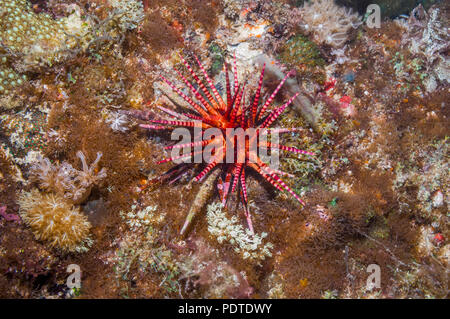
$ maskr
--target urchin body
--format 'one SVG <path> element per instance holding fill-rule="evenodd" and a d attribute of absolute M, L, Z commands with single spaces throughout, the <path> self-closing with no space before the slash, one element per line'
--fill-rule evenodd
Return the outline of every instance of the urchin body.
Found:
<path fill-rule="evenodd" d="M 210 129 L 218 130 L 223 133 L 220 138 L 215 137 L 187 143 L 168 146 L 165 149 L 188 148 L 188 152 L 162 160 L 158 163 L 173 162 L 194 157 L 208 150 L 211 155 L 209 161 L 199 164 L 204 166 L 194 180 L 201 181 L 212 171 L 216 169 L 222 169 L 217 185 L 223 205 L 226 205 L 229 194 L 237 191 L 243 205 L 249 228 L 253 232 L 252 222 L 247 206 L 248 202 L 246 180 L 246 171 L 252 168 L 279 191 L 287 191 L 303 205 L 305 204 L 296 193 L 280 177 L 290 175 L 274 168 L 264 162 L 256 150 L 282 150 L 299 154 L 314 155 L 313 153 L 295 148 L 268 142 L 266 136 L 270 134 L 292 132 L 296 128 L 271 128 L 271 126 L 300 93 L 296 93 L 283 105 L 273 108 L 269 111 L 276 95 L 292 72 L 288 73 L 270 96 L 264 103 L 260 101 L 265 65 L 262 69 L 257 89 L 251 102 L 246 105 L 245 98 L 246 83 L 239 83 L 237 74 L 236 61 L 234 59 L 234 84 L 230 82 L 227 65 L 223 65 L 226 77 L 226 98 L 222 98 L 199 60 L 195 57 L 206 81 L 206 85 L 200 79 L 189 64 L 181 57 L 182 61 L 194 79 L 194 84 L 189 81 L 180 72 L 176 71 L 195 99 L 188 96 L 165 77 L 161 77 L 176 93 L 186 101 L 189 106 L 189 111 L 185 113 L 180 113 L 160 106 L 159 108 L 170 116 L 170 119 L 150 119 L 151 124 L 142 124 L 141 127 L 153 130 L 168 130 L 182 127 L 199 129 L 202 137 Z M 225 137 L 230 129 L 235 130 L 240 129 L 248 138 L 244 143 L 244 147 L 238 147 L 238 143 Z M 165 174 L 172 180 L 178 179 L 188 167 L 185 163 L 180 163 Z M 232 162 L 227 159 L 227 154 L 232 154 Z M 256 144 L 255 148 L 249 147 Z"/>

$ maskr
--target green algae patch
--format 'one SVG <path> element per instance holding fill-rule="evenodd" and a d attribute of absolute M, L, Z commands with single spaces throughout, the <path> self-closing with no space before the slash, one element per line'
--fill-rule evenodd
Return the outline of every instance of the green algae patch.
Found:
<path fill-rule="evenodd" d="M 294 67 L 299 74 L 300 77 L 305 78 L 309 75 L 313 80 L 323 84 L 325 77 L 323 70 L 326 63 L 317 45 L 311 41 L 306 36 L 300 35 L 296 35 L 296 36 L 287 41 L 280 51 L 279 58 L 281 62 L 290 66 Z"/>

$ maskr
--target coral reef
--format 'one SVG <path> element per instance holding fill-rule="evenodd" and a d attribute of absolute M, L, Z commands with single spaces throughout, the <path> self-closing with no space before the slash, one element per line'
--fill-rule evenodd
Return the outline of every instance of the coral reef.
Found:
<path fill-rule="evenodd" d="M 326 298 L 448 298 L 449 227 L 448 158 L 449 133 L 448 1 L 424 1 L 412 12 L 419 0 L 254 1 L 96 0 L 4 0 L 0 10 L 0 298 Z M 284 151 L 279 162 L 284 185 L 260 175 L 259 171 L 224 163 L 208 169 L 208 162 L 172 166 L 162 162 L 176 148 L 170 134 L 179 124 L 202 118 L 205 126 L 229 125 L 234 112 L 236 127 L 252 127 L 276 117 L 280 149 L 305 149 L 316 156 Z M 82 289 L 67 288 L 67 265 L 78 264 L 82 272 Z M 382 17 L 379 29 L 368 26 L 367 4 L 381 4 Z M 374 264 L 380 266 L 381 288 L 367 287 L 368 267 Z M 256 110 L 271 100 L 260 120 L 253 122 L 253 103 L 259 94 Z M 231 95 L 231 114 L 222 114 L 229 106 L 227 95 Z M 287 188 L 306 202 L 304 206 L 289 192 Z M 168 80 L 174 69 L 181 75 Z M 250 212 L 253 232 L 247 228 Z M 236 55 L 236 66 L 227 64 Z M 140 126 L 161 127 L 149 131 Z M 292 103 L 278 114 L 290 98 Z M 199 72 L 193 70 L 192 65 L 199 64 Z M 270 179 L 273 173 L 262 170 Z"/>
<path fill-rule="evenodd" d="M 114 263 L 114 271 L 119 278 L 140 278 L 149 273 L 155 280 L 163 295 L 174 294 L 178 297 L 184 297 L 182 292 L 195 295 L 201 292 L 202 296 L 210 298 L 221 298 L 225 296 L 248 297 L 252 290 L 244 276 L 226 262 L 220 260 L 219 252 L 201 239 L 188 238 L 186 241 L 166 243 L 161 241 L 159 227 L 165 223 L 167 216 L 160 212 L 160 208 L 156 206 L 147 206 L 141 209 L 136 205 L 132 205 L 130 211 L 120 213 L 127 225 L 125 234 L 120 242 L 118 251 L 112 256 L 107 257 L 109 262 Z M 132 269 L 137 265 L 138 275 L 132 275 Z M 122 288 L 122 292 L 125 296 L 129 293 L 128 288 Z M 150 287 L 155 289 L 154 284 Z"/>
<path fill-rule="evenodd" d="M 30 192 L 26 192 L 22 193 L 19 199 L 20 209 L 20 215 L 25 224 L 31 227 L 36 239 L 47 242 L 51 247 L 55 247 L 67 252 L 86 250 L 89 232 L 91 226 L 87 219 L 78 209 L 74 207 L 63 198 L 53 194 L 42 194 L 35 189 Z"/>

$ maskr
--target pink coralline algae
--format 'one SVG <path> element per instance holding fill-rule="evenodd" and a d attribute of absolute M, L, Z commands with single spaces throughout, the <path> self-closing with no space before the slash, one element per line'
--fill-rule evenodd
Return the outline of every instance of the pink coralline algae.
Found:
<path fill-rule="evenodd" d="M 7 221 L 15 221 L 20 222 L 21 220 L 19 216 L 15 214 L 7 214 L 6 212 L 7 206 L 0 206 L 0 216 L 4 218 Z"/>

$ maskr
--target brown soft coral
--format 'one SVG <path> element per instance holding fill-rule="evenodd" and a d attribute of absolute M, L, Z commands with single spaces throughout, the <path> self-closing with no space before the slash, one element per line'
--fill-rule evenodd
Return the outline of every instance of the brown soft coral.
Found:
<path fill-rule="evenodd" d="M 91 226 L 86 217 L 77 208 L 60 196 L 52 194 L 43 194 L 35 189 L 30 192 L 26 192 L 22 193 L 19 199 L 20 209 L 20 214 L 23 220 L 30 228 L 37 239 L 45 241 L 52 247 L 58 248 L 64 251 L 78 251 L 82 250 L 84 242 L 88 239 L 89 231 Z"/>

